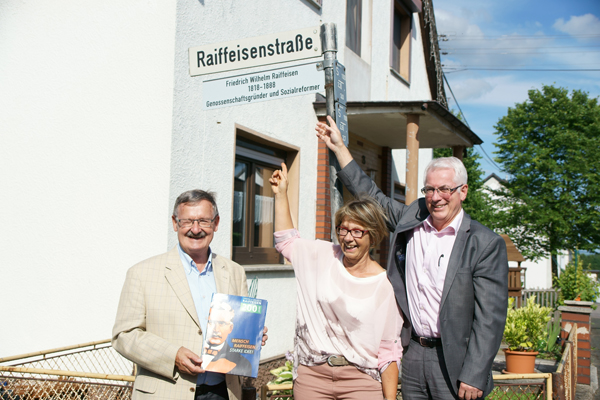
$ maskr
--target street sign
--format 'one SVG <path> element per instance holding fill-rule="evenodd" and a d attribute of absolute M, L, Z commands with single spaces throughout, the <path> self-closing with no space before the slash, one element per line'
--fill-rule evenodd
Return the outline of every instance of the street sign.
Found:
<path fill-rule="evenodd" d="M 349 145 L 348 118 L 347 117 L 346 106 L 340 103 L 336 102 L 336 124 L 342 136 L 343 141 L 346 147 L 350 146 Z"/>
<path fill-rule="evenodd" d="M 335 101 L 346 105 L 346 78 L 345 67 L 335 59 L 333 68 L 334 70 L 334 97 Z"/>
<path fill-rule="evenodd" d="M 204 110 L 278 99 L 324 91 L 324 74 L 317 70 L 316 62 L 269 70 L 219 79 L 203 81 L 203 106 Z"/>
<path fill-rule="evenodd" d="M 321 57 L 319 27 L 313 27 L 263 36 L 189 48 L 189 62 L 190 76 L 194 76 L 265 65 L 317 57 Z"/>

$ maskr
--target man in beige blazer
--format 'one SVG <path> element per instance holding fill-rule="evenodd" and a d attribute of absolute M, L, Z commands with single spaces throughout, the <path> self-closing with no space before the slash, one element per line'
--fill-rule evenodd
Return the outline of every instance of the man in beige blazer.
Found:
<path fill-rule="evenodd" d="M 173 213 L 173 226 L 178 236 L 178 246 L 165 253 L 141 262 L 129 269 L 122 291 L 112 335 L 112 345 L 122 355 L 138 365 L 137 376 L 134 384 L 133 399 L 171 400 L 175 399 L 198 400 L 241 400 L 241 377 L 205 372 L 201 365 L 202 347 L 212 292 L 247 296 L 247 282 L 244 270 L 240 265 L 212 252 L 209 247 L 219 224 L 218 210 L 212 193 L 199 190 L 192 190 L 183 193 L 177 198 Z"/>

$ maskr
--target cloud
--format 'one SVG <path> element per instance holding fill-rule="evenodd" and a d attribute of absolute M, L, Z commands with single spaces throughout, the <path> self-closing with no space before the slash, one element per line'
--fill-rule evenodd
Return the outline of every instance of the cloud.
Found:
<path fill-rule="evenodd" d="M 477 25 L 469 23 L 469 19 L 461 16 L 458 16 L 450 12 L 443 10 L 436 10 L 435 16 L 438 32 L 453 36 L 459 36 L 463 35 L 474 36 L 483 36 L 483 32 Z"/>
<path fill-rule="evenodd" d="M 456 96 L 462 101 L 469 102 L 480 98 L 494 89 L 490 82 L 488 78 L 484 79 L 474 79 L 470 78 L 468 79 L 462 80 L 455 82 L 452 86 L 453 91 Z"/>
<path fill-rule="evenodd" d="M 527 80 L 519 79 L 513 74 L 507 74 L 499 76 L 461 79 L 459 76 L 448 77 L 453 91 L 461 105 L 511 107 L 516 103 L 520 103 L 528 99 L 528 90 L 537 87 L 541 87 L 539 82 Z"/>
<path fill-rule="evenodd" d="M 572 35 L 595 35 L 600 34 L 600 19 L 589 13 L 581 16 L 572 16 L 566 23 L 563 18 L 557 19 L 553 25 L 556 30 Z"/>

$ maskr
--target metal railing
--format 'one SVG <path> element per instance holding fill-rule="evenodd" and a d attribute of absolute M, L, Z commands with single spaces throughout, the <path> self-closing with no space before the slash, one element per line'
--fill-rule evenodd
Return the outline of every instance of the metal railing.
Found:
<path fill-rule="evenodd" d="M 511 374 L 493 375 L 495 388 L 486 398 L 493 400 L 516 399 L 542 399 L 553 400 L 552 373 L 533 373 L 531 374 Z"/>
<path fill-rule="evenodd" d="M 0 400 L 22 400 L 70 398 L 75 398 L 85 400 L 130 400 L 134 378 L 134 367 L 132 363 L 121 356 L 111 347 L 110 340 L 105 340 L 8 357 L 0 358 Z"/>

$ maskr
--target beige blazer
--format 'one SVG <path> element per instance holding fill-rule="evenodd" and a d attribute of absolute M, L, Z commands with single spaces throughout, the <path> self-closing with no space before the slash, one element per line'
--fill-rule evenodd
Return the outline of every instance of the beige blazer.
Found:
<path fill-rule="evenodd" d="M 116 319 L 112 333 L 112 345 L 118 352 L 138 365 L 132 399 L 171 400 L 175 399 L 190 400 L 194 398 L 197 377 L 179 372 L 175 367 L 175 360 L 178 349 L 183 346 L 201 356 L 203 337 L 194 303 L 177 247 L 168 252 L 138 263 L 128 270 L 119 303 Z M 213 253 L 212 261 L 217 290 L 220 293 L 247 296 L 247 282 L 244 270 L 240 265 Z M 242 400 L 241 377 L 227 374 L 226 379 L 230 400 Z"/>

